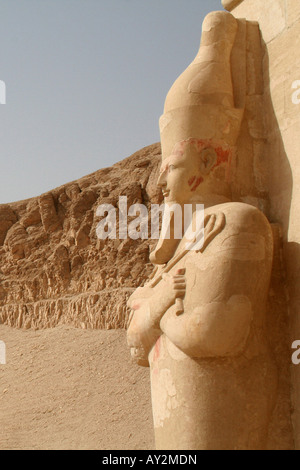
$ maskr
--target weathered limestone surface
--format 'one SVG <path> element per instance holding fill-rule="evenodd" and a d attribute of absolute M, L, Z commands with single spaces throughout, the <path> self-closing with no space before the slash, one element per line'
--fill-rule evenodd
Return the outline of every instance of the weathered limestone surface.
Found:
<path fill-rule="evenodd" d="M 127 313 L 126 300 L 135 287 L 142 283 L 151 270 L 148 263 L 150 241 L 116 240 L 98 240 L 96 236 L 96 226 L 100 219 L 95 215 L 98 206 L 104 202 L 117 206 L 120 195 L 128 197 L 128 206 L 136 202 L 147 204 L 160 202 L 161 197 L 156 188 L 157 172 L 160 156 L 160 144 L 154 144 L 109 168 L 104 169 L 33 199 L 0 206 L 0 322 L 21 328 L 40 328 L 53 327 L 60 323 L 68 324 L 84 328 L 123 328 L 126 324 Z"/>
<path fill-rule="evenodd" d="M 286 21 L 285 17 L 286 13 L 286 7 L 285 0 L 269 0 L 265 1 L 261 0 L 244 0 L 231 12 L 236 16 L 240 18 L 244 17 L 249 21 L 258 21 L 260 26 L 264 32 L 264 39 L 266 42 L 270 42 L 284 30 L 286 25 Z"/>
<path fill-rule="evenodd" d="M 287 26 L 289 26 L 291 25 L 298 20 L 299 20 L 300 16 L 300 4 L 298 0 L 286 0 L 286 16 Z"/>
<path fill-rule="evenodd" d="M 300 239 L 299 205 L 300 195 L 300 179 L 299 160 L 300 138 L 300 105 L 293 97 L 299 87 L 295 82 L 300 80 L 300 62 L 299 58 L 300 36 L 300 2 L 296 0 L 243 0 L 232 12 L 237 18 L 258 21 L 265 47 L 264 62 L 264 82 L 265 86 L 264 101 L 264 118 L 266 133 L 266 143 L 265 152 L 270 162 L 268 183 L 266 187 L 269 194 L 269 217 L 271 221 L 280 223 L 283 229 L 284 248 L 283 255 L 286 272 L 286 303 L 289 298 L 290 334 L 289 344 L 300 338 L 300 251 L 299 247 Z M 292 365 L 290 359 L 290 366 L 292 371 L 294 436 L 297 450 L 300 448 L 300 372 L 299 366 Z"/>

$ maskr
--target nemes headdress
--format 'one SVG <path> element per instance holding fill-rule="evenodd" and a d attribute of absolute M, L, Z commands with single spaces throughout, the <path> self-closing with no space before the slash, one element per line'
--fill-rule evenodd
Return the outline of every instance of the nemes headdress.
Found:
<path fill-rule="evenodd" d="M 166 159 L 171 155 L 178 143 L 194 139 L 202 142 L 204 146 L 216 148 L 233 149 L 240 131 L 240 127 L 244 110 L 235 108 L 234 103 L 230 58 L 238 27 L 236 19 L 229 12 L 212 12 L 205 18 L 202 29 L 202 37 L 199 52 L 191 64 L 175 82 L 168 93 L 165 103 L 164 112 L 160 119 L 160 128 L 162 148 L 162 158 Z"/>

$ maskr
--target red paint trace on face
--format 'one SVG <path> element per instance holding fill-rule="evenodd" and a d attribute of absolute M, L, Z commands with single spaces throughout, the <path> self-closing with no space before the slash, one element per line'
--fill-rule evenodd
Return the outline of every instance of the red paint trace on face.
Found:
<path fill-rule="evenodd" d="M 229 162 L 230 150 L 225 150 L 221 147 L 216 147 L 215 150 L 217 154 L 218 158 L 215 166 L 219 166 L 222 163 Z"/>
<path fill-rule="evenodd" d="M 191 177 L 188 181 L 189 186 L 192 186 L 196 179 L 196 176 L 192 176 L 194 177 Z"/>
<path fill-rule="evenodd" d="M 196 181 L 194 185 L 191 189 L 192 192 L 194 192 L 200 184 L 204 181 L 203 178 L 204 177 L 198 177 L 196 180 Z"/>
<path fill-rule="evenodd" d="M 199 153 L 206 148 L 214 148 L 217 154 L 217 159 L 216 163 L 212 169 L 218 166 L 223 163 L 230 163 L 233 149 L 224 142 L 219 140 L 211 139 L 206 140 L 204 139 L 190 138 L 183 141 L 176 143 L 174 147 L 171 155 L 179 157 L 183 157 L 185 150 L 187 146 L 192 145 L 196 148 Z"/>
<path fill-rule="evenodd" d="M 132 310 L 138 310 L 140 308 L 140 304 L 136 304 L 132 305 Z"/>

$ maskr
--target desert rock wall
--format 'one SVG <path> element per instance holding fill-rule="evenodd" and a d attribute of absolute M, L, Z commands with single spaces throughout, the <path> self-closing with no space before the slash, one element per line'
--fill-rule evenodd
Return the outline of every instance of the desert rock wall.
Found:
<path fill-rule="evenodd" d="M 0 323 L 26 329 L 33 328 L 37 329 L 53 327 L 59 324 L 67 324 L 83 328 L 125 328 L 128 312 L 126 306 L 126 301 L 131 292 L 144 281 L 152 270 L 149 260 L 149 252 L 151 240 L 98 240 L 96 233 L 96 227 L 100 220 L 96 215 L 97 206 L 106 203 L 118 208 L 119 196 L 127 196 L 128 206 L 137 203 L 142 203 L 149 207 L 151 203 L 161 203 L 161 197 L 156 188 L 157 173 L 160 162 L 160 144 L 153 144 L 111 167 L 100 170 L 77 181 L 68 184 L 35 198 L 10 204 L 0 205 Z"/>

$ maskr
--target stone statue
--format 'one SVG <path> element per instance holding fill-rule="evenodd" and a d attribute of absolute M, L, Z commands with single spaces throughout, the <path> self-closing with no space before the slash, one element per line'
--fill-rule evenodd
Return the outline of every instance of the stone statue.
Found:
<path fill-rule="evenodd" d="M 269 423 L 276 396 L 277 371 L 270 354 L 265 326 L 265 314 L 272 263 L 273 241 L 269 222 L 258 209 L 246 204 L 231 201 L 230 174 L 232 160 L 244 110 L 235 108 L 230 62 L 231 53 L 237 30 L 237 20 L 228 12 L 215 12 L 208 15 L 204 22 L 200 49 L 194 61 L 173 85 L 166 99 L 164 113 L 160 120 L 163 159 L 158 184 L 162 190 L 166 204 L 205 204 L 204 243 L 200 250 L 188 250 L 185 236 L 181 239 L 160 239 L 150 259 L 155 266 L 153 275 L 143 288 L 138 288 L 128 301 L 131 311 L 128 330 L 128 342 L 133 357 L 141 366 L 150 366 L 152 403 L 156 445 L 157 449 L 233 449 L 265 449 Z"/>

